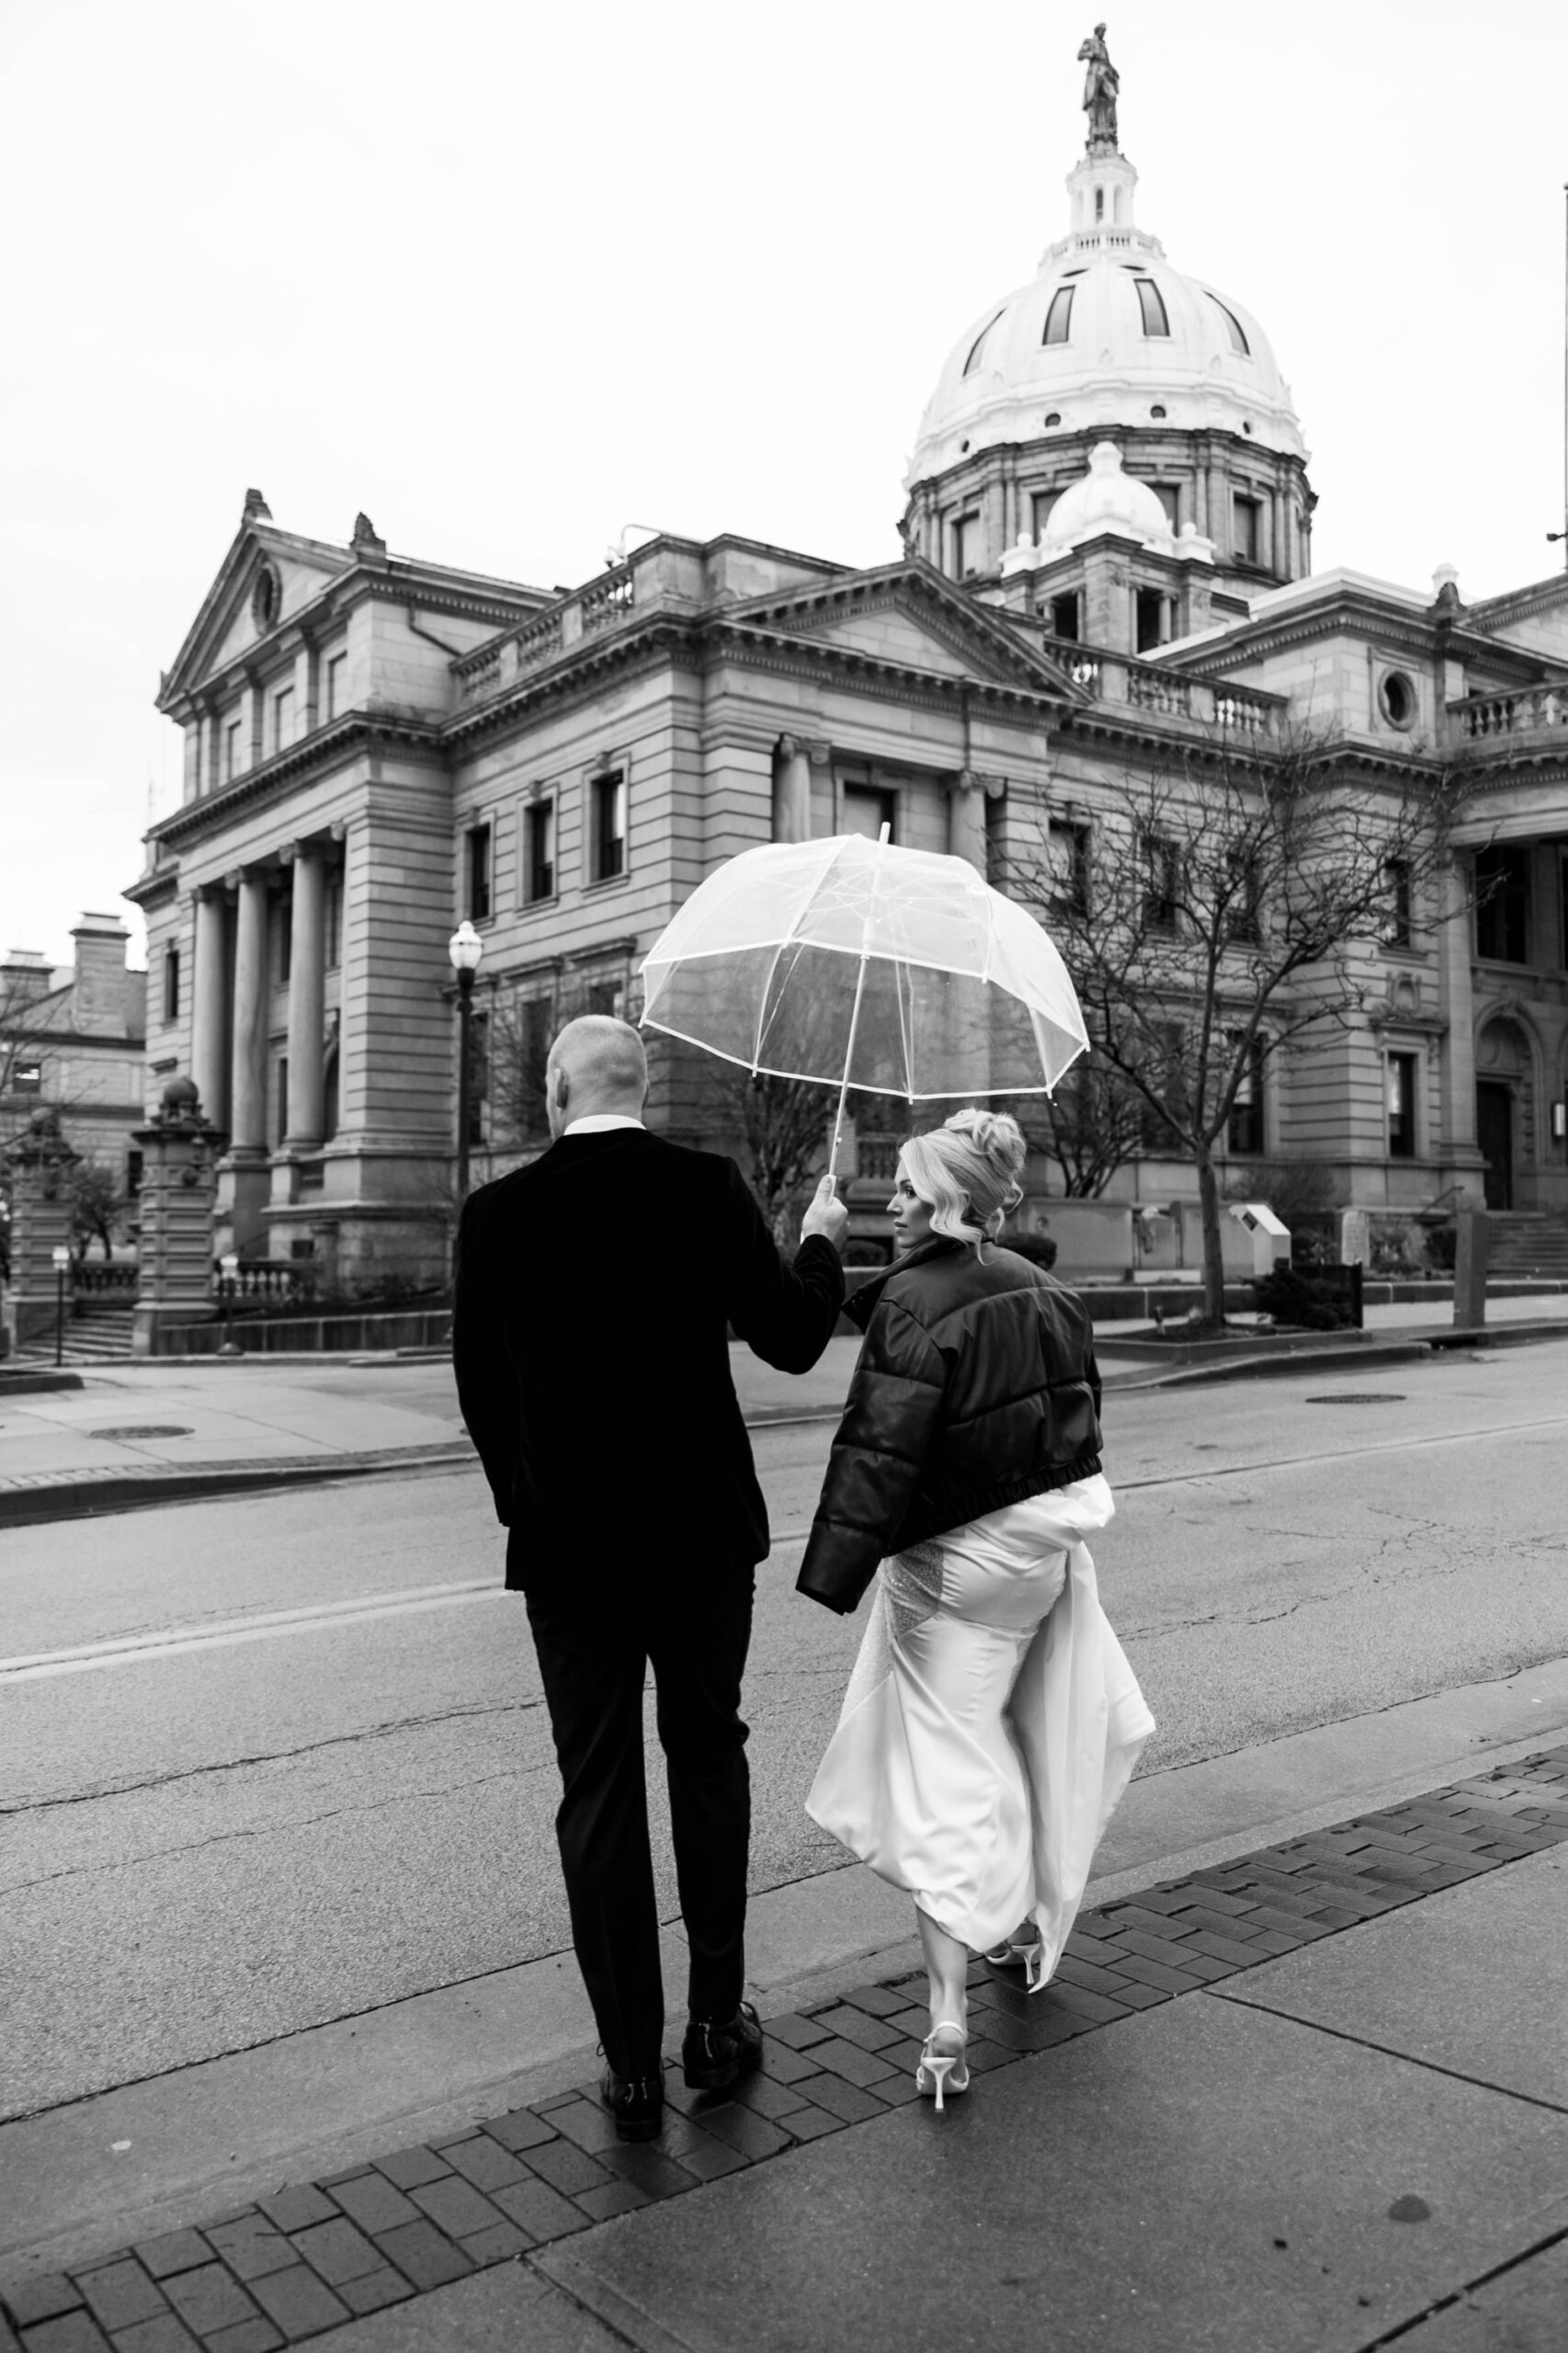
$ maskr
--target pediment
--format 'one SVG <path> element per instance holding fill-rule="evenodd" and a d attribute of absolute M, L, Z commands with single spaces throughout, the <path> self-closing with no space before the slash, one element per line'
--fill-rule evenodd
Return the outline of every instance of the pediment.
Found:
<path fill-rule="evenodd" d="M 354 552 L 279 530 L 267 521 L 248 517 L 228 551 L 171 670 L 166 674 L 159 699 L 161 708 L 195 691 L 267 638 L 284 628 L 355 563 Z"/>
<path fill-rule="evenodd" d="M 827 587 L 756 606 L 733 616 L 812 642 L 856 654 L 897 668 L 1051 692 L 1073 692 L 1053 665 L 1023 642 L 1004 619 L 990 612 L 926 565 L 911 563 L 878 573 L 841 577 Z"/>

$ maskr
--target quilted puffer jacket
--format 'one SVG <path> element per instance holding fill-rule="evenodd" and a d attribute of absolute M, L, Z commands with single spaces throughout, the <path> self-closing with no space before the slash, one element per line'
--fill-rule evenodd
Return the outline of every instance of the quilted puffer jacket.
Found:
<path fill-rule="evenodd" d="M 1035 1264 L 989 1244 L 978 1256 L 973 1245 L 933 1237 L 853 1294 L 844 1309 L 866 1335 L 831 1458 L 796 1589 L 842 1614 L 857 1608 L 882 1557 L 1025 1498 L 1091 1475 L 1100 1470 L 1099 1386 L 1088 1313 L 1079 1299 Z"/>

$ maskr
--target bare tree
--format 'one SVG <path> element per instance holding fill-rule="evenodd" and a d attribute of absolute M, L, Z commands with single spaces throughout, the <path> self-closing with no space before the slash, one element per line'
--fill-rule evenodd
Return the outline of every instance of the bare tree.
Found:
<path fill-rule="evenodd" d="M 805 1195 L 817 1178 L 836 1107 L 836 1090 L 827 1086 L 763 1074 L 754 1076 L 734 1065 L 717 1065 L 717 1091 L 732 1111 L 744 1146 L 746 1174 L 777 1242 L 784 1248 L 795 1238 Z"/>
<path fill-rule="evenodd" d="M 1426 904 L 1449 858 L 1449 835 L 1461 788 L 1449 773 L 1364 779 L 1323 743 L 1302 734 L 1268 748 L 1238 748 L 1226 734 L 1204 741 L 1153 777 L 1126 779 L 1105 799 L 1083 879 L 1068 889 L 1050 856 L 1015 858 L 1007 882 L 1012 894 L 1038 906 L 1073 975 L 1109 1095 L 1119 1084 L 1142 1115 L 1143 1146 L 1191 1159 L 1198 1177 L 1203 1236 L 1205 1326 L 1224 1326 L 1221 1202 L 1215 1162 L 1233 1127 L 1260 1102 L 1267 1065 L 1348 1026 L 1374 992 L 1378 943 L 1408 937 L 1411 923 L 1452 919 Z"/>
<path fill-rule="evenodd" d="M 1070 1197 L 1100 1197 L 1114 1174 L 1142 1141 L 1147 1120 L 1142 1099 L 1114 1066 L 1093 1051 L 1071 1067 L 1051 1097 L 1020 1097 L 1011 1106 L 1030 1145 L 1052 1156 L 1062 1171 L 1064 1193 Z"/>
<path fill-rule="evenodd" d="M 71 1174 L 72 1226 L 78 1261 L 85 1261 L 94 1237 L 101 1242 L 105 1261 L 112 1259 L 116 1229 L 130 1205 L 119 1173 L 110 1163 L 85 1155 L 74 1164 Z"/>

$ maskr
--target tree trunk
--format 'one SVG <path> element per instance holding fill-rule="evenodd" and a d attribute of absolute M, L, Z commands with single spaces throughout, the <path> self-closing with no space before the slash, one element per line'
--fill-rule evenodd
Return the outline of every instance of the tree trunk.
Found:
<path fill-rule="evenodd" d="M 1220 1199 L 1217 1180 L 1208 1145 L 1203 1145 L 1196 1155 L 1200 1200 L 1203 1252 L 1204 1321 L 1218 1329 L 1224 1322 L 1224 1276 Z"/>

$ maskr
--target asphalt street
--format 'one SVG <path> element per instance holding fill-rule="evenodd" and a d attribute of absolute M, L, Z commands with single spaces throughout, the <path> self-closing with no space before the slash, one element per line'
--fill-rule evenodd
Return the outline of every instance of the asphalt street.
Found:
<path fill-rule="evenodd" d="M 0 1541 L 0 1778 L 6 1919 L 0 1995 L 7 2020 L 0 2113 L 12 2117 L 562 1949 L 568 1939 L 552 1842 L 553 1761 L 523 1610 L 499 1591 L 500 1540 L 478 1472 L 462 1470 L 6 1531 Z M 1568 1419 L 1568 1344 L 1500 1356 L 1174 1392 L 1111 1392 L 1106 1404 L 1108 1463 L 1122 1508 L 1096 1551 L 1103 1594 L 1161 1723 L 1143 1769 L 1153 1773 L 1568 1653 L 1568 1595 L 1559 1467 Z M 754 1887 L 771 1889 L 835 1867 L 842 1855 L 803 1815 L 801 1799 L 832 1726 L 859 1631 L 790 1590 L 831 1430 L 808 1425 L 758 1432 L 756 1449 L 775 1522 L 775 1558 L 763 1569 L 748 1697 L 756 1801 Z M 405 1380 L 439 1383 L 439 1368 L 408 1368 Z"/>

